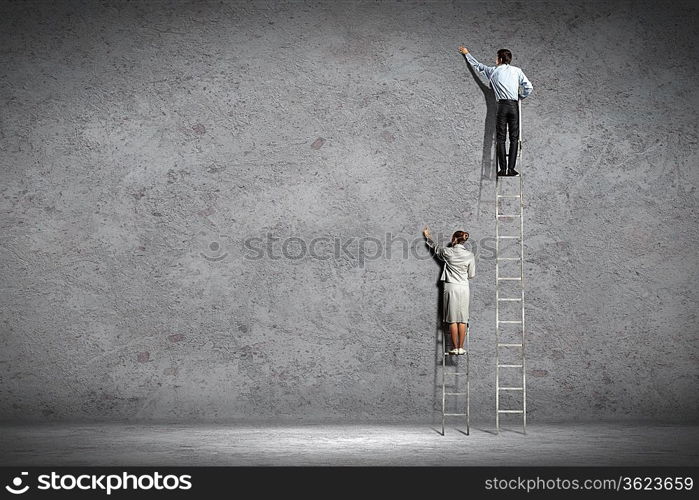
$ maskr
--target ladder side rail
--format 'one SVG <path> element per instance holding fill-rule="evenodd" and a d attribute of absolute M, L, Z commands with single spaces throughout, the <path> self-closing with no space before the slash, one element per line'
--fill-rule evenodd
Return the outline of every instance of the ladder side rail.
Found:
<path fill-rule="evenodd" d="M 470 349 L 469 345 L 470 329 L 470 317 L 469 321 L 466 326 L 466 424 L 467 430 L 466 434 L 470 436 Z"/>
<path fill-rule="evenodd" d="M 522 344 L 521 353 L 522 375 L 522 397 L 523 419 L 522 421 L 523 431 L 526 435 L 526 367 L 525 344 L 525 320 L 524 297 L 524 230 L 523 226 L 524 216 L 523 185 L 522 175 L 520 174 L 519 184 L 520 196 L 519 200 L 520 204 L 520 266 L 521 316 L 521 321 L 522 335 L 521 340 Z M 519 158 L 521 162 L 522 152 L 522 125 L 523 123 L 521 110 L 522 106 L 522 101 L 520 98 L 518 102 L 519 110 Z"/>
<path fill-rule="evenodd" d="M 499 214 L 499 176 L 496 175 L 495 194 L 496 233 L 495 268 L 495 289 L 496 299 L 495 304 L 496 308 L 495 315 L 496 345 L 496 429 L 498 434 L 500 430 L 499 421 L 499 409 L 499 371 L 500 367 L 499 356 L 499 349 L 497 344 L 500 344 L 499 333 L 499 276 L 499 263 L 498 259 L 499 255 L 499 217 L 496 216 Z"/>
<path fill-rule="evenodd" d="M 442 398 L 442 436 L 446 435 L 445 434 L 445 411 L 446 413 L 445 404 L 446 395 L 445 384 L 446 358 L 446 337 L 444 333 L 443 325 L 441 325 L 442 347 Z"/>

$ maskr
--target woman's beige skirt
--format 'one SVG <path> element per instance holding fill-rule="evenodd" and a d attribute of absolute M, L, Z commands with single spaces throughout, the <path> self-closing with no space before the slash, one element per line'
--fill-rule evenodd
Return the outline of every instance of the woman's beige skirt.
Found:
<path fill-rule="evenodd" d="M 469 310 L 470 288 L 467 281 L 465 284 L 457 283 L 443 282 L 443 322 L 450 323 L 458 323 L 456 322 L 467 323 L 469 320 Z"/>

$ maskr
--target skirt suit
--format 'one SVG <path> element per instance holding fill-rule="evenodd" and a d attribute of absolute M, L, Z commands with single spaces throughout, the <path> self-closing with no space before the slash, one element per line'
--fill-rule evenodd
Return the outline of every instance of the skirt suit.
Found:
<path fill-rule="evenodd" d="M 470 293 L 469 280 L 475 276 L 475 255 L 461 243 L 448 247 L 439 245 L 428 239 L 427 244 L 444 263 L 444 265 L 440 279 L 443 283 L 443 297 L 442 318 L 445 323 L 468 323 L 470 315 L 469 309 L 470 299 Z"/>

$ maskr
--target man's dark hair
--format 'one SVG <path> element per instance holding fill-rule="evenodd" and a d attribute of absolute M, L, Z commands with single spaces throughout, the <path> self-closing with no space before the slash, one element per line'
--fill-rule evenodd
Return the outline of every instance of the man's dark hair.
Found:
<path fill-rule="evenodd" d="M 510 63 L 512 59 L 512 54 L 510 50 L 506 49 L 501 49 L 497 51 L 497 56 L 501 63 L 506 64 L 510 64 Z"/>

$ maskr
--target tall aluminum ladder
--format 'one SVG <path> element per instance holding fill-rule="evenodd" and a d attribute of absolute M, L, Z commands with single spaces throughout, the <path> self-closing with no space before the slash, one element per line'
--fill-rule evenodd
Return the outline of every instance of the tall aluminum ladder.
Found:
<path fill-rule="evenodd" d="M 496 312 L 495 316 L 496 326 L 496 428 L 499 435 L 501 414 L 521 414 L 523 433 L 526 434 L 526 373 L 525 350 L 524 293 L 524 276 L 523 217 L 524 211 L 521 166 L 522 132 L 521 98 L 518 103 L 519 109 L 519 135 L 516 166 L 521 173 L 516 177 L 504 177 L 496 176 L 495 191 L 496 236 L 495 267 Z M 510 393 L 513 391 L 522 391 L 521 408 L 509 408 L 501 409 L 501 395 L 506 392 Z M 501 342 L 502 325 L 520 325 L 521 337 L 517 336 L 517 342 Z M 509 302 L 519 303 L 519 319 L 510 318 L 501 319 L 500 304 Z M 515 257 L 510 254 L 506 257 L 501 256 L 501 240 L 519 240 L 519 255 Z M 515 220 L 519 220 L 519 234 L 501 235 L 501 220 Z M 501 200 L 519 199 L 519 213 L 500 213 Z M 519 275 L 501 276 L 501 263 L 508 262 L 519 262 Z M 500 386 L 501 370 L 516 370 L 516 376 L 508 378 L 519 380 L 516 384 Z M 501 297 L 501 286 L 508 281 L 519 282 L 519 288 L 510 289 L 511 296 Z M 519 354 L 509 358 L 518 362 L 501 363 L 501 349 L 517 350 Z"/>
<path fill-rule="evenodd" d="M 442 428 L 441 435 L 445 436 L 445 417 L 450 416 L 466 416 L 466 435 L 470 435 L 470 413 L 469 362 L 469 355 L 470 351 L 469 347 L 470 331 L 469 332 L 470 323 L 467 322 L 465 338 L 465 354 L 461 355 L 451 355 L 446 349 L 446 336 L 442 328 Z M 449 413 L 446 412 L 446 400 L 447 396 L 451 396 L 455 397 L 464 396 L 466 397 L 464 413 L 457 412 Z M 454 390 L 447 393 L 446 375 L 452 376 Z M 459 377 L 465 378 L 465 391 L 459 391 Z M 459 361 L 460 357 L 465 362 L 464 371 L 460 371 L 461 364 Z M 448 365 L 452 367 L 453 371 L 446 372 Z"/>

